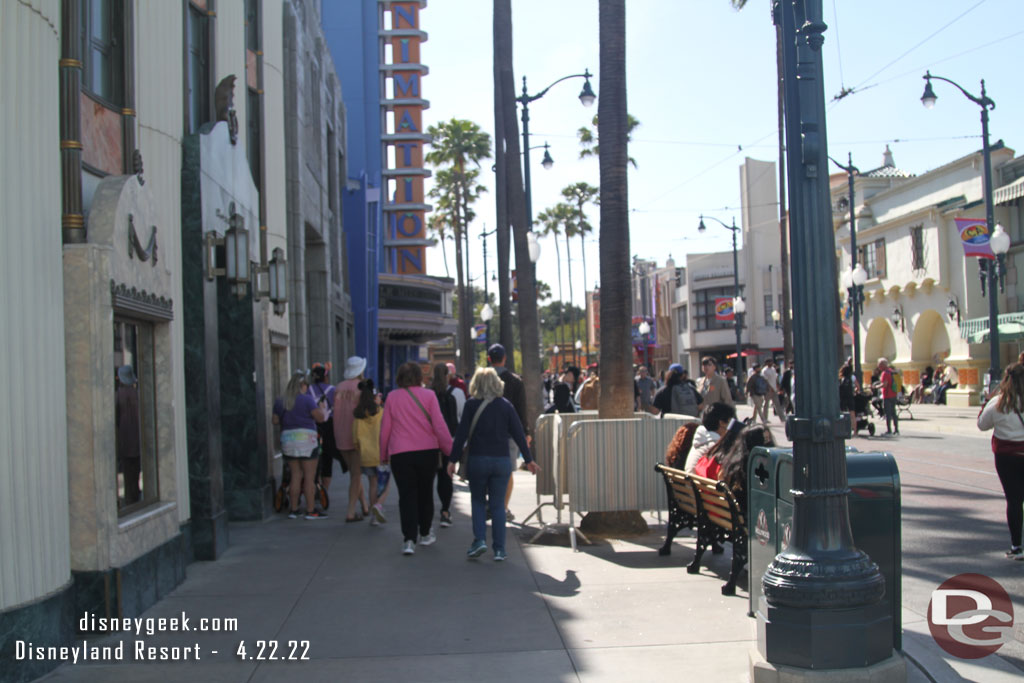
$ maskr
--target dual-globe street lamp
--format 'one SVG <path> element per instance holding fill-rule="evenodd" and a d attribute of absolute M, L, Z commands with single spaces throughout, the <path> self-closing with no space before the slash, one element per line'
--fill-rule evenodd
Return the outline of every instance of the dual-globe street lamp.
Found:
<path fill-rule="evenodd" d="M 735 371 L 738 384 L 742 375 L 742 356 L 741 341 L 742 317 L 745 312 L 745 303 L 740 294 L 740 290 L 738 274 L 738 262 L 737 235 L 740 230 L 735 224 L 734 216 L 730 226 L 719 219 L 710 216 L 706 217 L 717 222 L 732 232 L 732 244 L 734 279 L 733 315 L 734 321 L 736 350 Z M 701 215 L 697 231 L 703 234 L 706 230 L 703 214 Z"/>
<path fill-rule="evenodd" d="M 644 347 L 644 365 L 650 373 L 649 360 L 649 336 L 651 329 L 649 323 L 644 319 L 638 326 L 638 333 L 642 336 Z"/>
<path fill-rule="evenodd" d="M 937 100 L 931 84 L 933 79 L 947 82 L 957 88 L 967 98 L 981 107 L 981 118 L 983 138 L 983 155 L 984 191 L 986 211 L 986 229 L 994 259 L 980 258 L 979 262 L 982 292 L 985 296 L 985 280 L 987 275 L 988 283 L 990 362 L 988 391 L 993 392 L 1000 382 L 1000 347 L 998 323 L 998 302 L 996 298 L 996 287 L 997 281 L 1002 292 L 1004 270 L 1004 255 L 1008 252 L 1011 240 L 1001 225 L 996 225 L 994 219 L 993 193 L 990 145 L 989 140 L 989 110 L 995 108 L 995 102 L 987 96 L 984 79 L 981 80 L 981 97 L 974 96 L 957 83 L 947 78 L 933 75 L 928 70 L 923 77 L 926 81 L 926 86 L 920 102 L 928 109 L 933 108 Z"/>

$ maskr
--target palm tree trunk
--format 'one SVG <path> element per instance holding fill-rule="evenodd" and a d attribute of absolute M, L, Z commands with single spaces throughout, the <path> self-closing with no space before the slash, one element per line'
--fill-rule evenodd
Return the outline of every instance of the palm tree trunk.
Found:
<path fill-rule="evenodd" d="M 467 363 L 467 377 L 471 377 L 475 371 L 477 355 L 476 342 L 471 333 L 474 322 L 475 300 L 475 293 L 471 282 L 470 267 L 470 258 L 469 225 L 467 220 L 463 226 L 464 250 L 466 264 L 465 270 L 468 298 L 466 310 L 467 321 L 467 333 L 469 348 Z M 462 216 L 465 217 L 469 215 L 469 211 L 467 198 L 464 194 L 462 198 L 463 207 Z"/>
<path fill-rule="evenodd" d="M 628 131 L 626 89 L 625 0 L 599 0 L 600 59 L 599 64 L 600 91 L 598 123 L 601 198 L 600 221 L 601 320 L 602 324 L 600 359 L 601 382 L 599 417 L 603 419 L 632 417 L 633 399 L 630 328 L 630 283 L 627 167 L 628 163 L 627 139 Z M 589 512 L 581 523 L 581 530 L 609 535 L 620 535 L 647 532 L 647 526 L 638 510 L 621 512 Z"/>
<path fill-rule="evenodd" d="M 527 418 L 526 425 L 528 435 L 532 433 L 533 426 L 542 410 L 541 372 L 536 285 L 534 267 L 529 258 L 527 234 L 530 230 L 530 221 L 526 214 L 525 197 L 521 174 L 519 132 L 516 118 L 515 87 L 512 65 L 512 35 L 511 0 L 494 0 L 494 57 L 499 76 L 499 85 L 504 94 L 502 101 L 503 134 L 505 145 L 507 204 L 513 231 L 519 295 L 518 310 L 522 360 L 522 377 L 525 385 Z"/>
<path fill-rule="evenodd" d="M 457 287 L 458 304 L 457 317 L 457 337 L 458 341 L 457 348 L 460 353 L 458 360 L 459 369 L 465 376 L 467 358 L 469 354 L 469 337 L 467 323 L 468 319 L 465 313 L 465 306 L 467 295 L 462 253 L 462 243 L 461 206 L 456 196 L 454 211 L 453 229 L 456 253 Z"/>
<path fill-rule="evenodd" d="M 440 237 L 441 248 L 443 260 L 447 278 L 450 278 L 450 272 L 449 265 L 447 259 L 446 249 L 444 243 L 444 238 L 443 233 Z"/>
<path fill-rule="evenodd" d="M 584 336 L 584 354 L 583 367 L 585 368 L 589 362 L 589 328 L 588 307 L 586 298 L 587 284 L 586 258 L 585 255 L 585 233 L 581 232 L 581 255 L 584 285 L 583 289 L 584 299 L 584 316 L 582 328 L 582 333 Z"/>
<path fill-rule="evenodd" d="M 565 306 L 563 296 L 561 272 L 560 251 L 558 243 L 558 238 L 557 233 L 553 235 L 556 251 L 556 262 L 558 281 L 559 317 L 559 322 L 557 339 L 560 350 L 564 348 L 565 340 L 564 336 L 565 330 L 565 318 L 564 320 Z M 558 365 L 556 358 L 556 369 L 560 369 Z"/>
<path fill-rule="evenodd" d="M 498 338 L 503 347 L 510 350 L 514 348 L 514 337 L 511 306 L 509 265 L 510 257 L 510 230 L 507 203 L 507 175 L 503 134 L 504 123 L 502 107 L 504 92 L 499 85 L 500 79 L 497 59 L 493 65 L 495 134 L 494 141 L 496 182 L 495 186 L 497 265 L 496 275 L 498 280 L 499 322 Z M 514 353 L 510 352 L 507 357 L 506 366 L 515 372 Z M 492 30 L 496 39 L 499 31 L 496 22 Z"/>
<path fill-rule="evenodd" d="M 567 340 L 572 350 L 574 359 L 575 357 L 575 347 L 574 343 L 575 331 L 575 312 L 573 302 L 574 298 L 573 291 L 571 265 L 571 260 L 570 237 L 567 229 L 565 235 L 567 247 L 567 269 L 569 292 L 569 309 L 568 313 L 569 321 L 569 333 L 571 338 Z"/>

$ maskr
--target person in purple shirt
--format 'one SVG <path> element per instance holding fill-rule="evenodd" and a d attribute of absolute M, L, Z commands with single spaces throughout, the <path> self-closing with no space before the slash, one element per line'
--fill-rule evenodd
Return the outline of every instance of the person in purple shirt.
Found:
<path fill-rule="evenodd" d="M 311 520 L 326 518 L 326 513 L 314 509 L 316 471 L 319 461 L 316 450 L 318 443 L 317 424 L 326 420 L 325 397 L 321 396 L 319 403 L 309 392 L 309 379 L 304 371 L 296 371 L 288 382 L 284 398 L 275 400 L 273 408 L 273 424 L 281 426 L 281 445 L 282 453 L 290 470 L 290 483 L 289 494 L 290 508 L 289 519 L 296 519 L 299 515 L 298 505 L 300 493 L 305 496 L 306 506 L 305 518 Z"/>

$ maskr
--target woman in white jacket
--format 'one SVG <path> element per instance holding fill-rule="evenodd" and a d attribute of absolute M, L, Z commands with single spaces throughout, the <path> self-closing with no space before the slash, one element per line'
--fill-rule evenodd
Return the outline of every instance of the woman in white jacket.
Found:
<path fill-rule="evenodd" d="M 1024 523 L 1024 414 L 1024 365 L 1015 362 L 1007 368 L 998 393 L 990 398 L 979 415 L 977 423 L 981 430 L 993 429 L 992 448 L 995 458 L 995 467 L 1005 494 L 1007 505 L 1006 513 L 1011 539 L 1011 548 L 1006 554 L 1007 559 L 1024 561 L 1024 551 L 1022 547 L 1022 527 Z"/>

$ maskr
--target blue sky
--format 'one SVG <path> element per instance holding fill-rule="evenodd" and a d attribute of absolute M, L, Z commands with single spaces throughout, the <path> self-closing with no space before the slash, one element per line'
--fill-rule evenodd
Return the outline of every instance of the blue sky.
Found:
<path fill-rule="evenodd" d="M 631 252 L 663 263 L 670 253 L 678 262 L 685 253 L 731 249 L 729 232 L 709 230 L 701 237 L 696 230 L 699 213 L 740 220 L 739 167 L 745 156 L 771 161 L 777 157 L 775 37 L 767 0 L 752 0 L 738 13 L 727 0 L 627 0 L 627 66 L 628 110 L 641 122 L 629 151 L 638 164 L 629 177 Z M 977 96 L 981 77 L 997 107 L 991 114 L 991 137 L 1017 150 L 1023 145 L 1024 97 L 1019 66 L 1024 39 L 1024 2 L 1009 0 L 824 0 L 825 42 L 823 46 L 826 101 L 847 87 L 855 93 L 828 105 L 829 154 L 844 161 L 849 151 L 862 171 L 879 166 L 887 143 L 899 168 L 919 174 L 981 148 L 980 108 L 947 84 L 936 81 L 937 107 L 926 111 L 920 102 L 925 69 L 954 80 Z M 424 80 L 424 95 L 432 104 L 424 115 L 425 125 L 455 117 L 473 120 L 493 135 L 492 29 L 490 0 L 432 0 L 421 14 L 421 27 L 430 34 L 422 55 L 431 72 Z M 526 74 L 531 95 L 562 76 L 588 69 L 598 77 L 591 81 L 600 98 L 597 0 L 513 0 L 514 64 L 517 85 Z M 540 166 L 541 150 L 532 152 L 534 214 L 559 201 L 562 187 L 581 180 L 598 185 L 597 159 L 578 160 L 577 128 L 588 123 L 597 108 L 585 109 L 577 98 L 583 79 L 562 82 L 530 107 L 532 144 L 550 143 L 555 166 L 547 171 Z M 493 191 L 478 201 L 471 256 L 474 276 L 482 271 L 479 231 L 494 227 Z M 555 249 L 550 239 L 543 240 L 538 277 L 555 287 Z M 575 303 L 582 305 L 579 239 L 572 244 Z M 598 274 L 597 234 L 587 245 L 588 289 Z M 428 271 L 445 274 L 439 249 L 429 250 Z M 489 161 L 481 174 L 485 185 L 494 188 Z M 495 245 L 491 236 L 487 265 L 493 273 Z M 563 286 L 568 297 L 563 247 Z M 598 210 L 592 210 L 592 222 L 598 227 Z"/>

